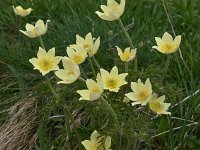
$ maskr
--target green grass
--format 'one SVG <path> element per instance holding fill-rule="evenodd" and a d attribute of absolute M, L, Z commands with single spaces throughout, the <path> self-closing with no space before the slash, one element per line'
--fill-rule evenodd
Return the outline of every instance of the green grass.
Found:
<path fill-rule="evenodd" d="M 76 34 L 84 36 L 89 32 L 93 33 L 94 37 L 101 36 L 101 45 L 99 51 L 95 57 L 103 68 L 110 70 L 115 65 L 122 69 L 119 71 L 123 73 L 123 64 L 119 60 L 114 46 L 118 46 L 124 48 L 129 46 L 123 33 L 120 28 L 118 22 L 109 22 L 101 20 L 94 12 L 100 9 L 100 5 L 106 3 L 106 0 L 97 1 L 91 0 L 84 1 L 76 0 L 67 0 L 69 1 L 58 0 L 54 1 L 46 0 L 20 1 L 8 0 L 6 1 L 0 1 L 0 5 L 5 9 L 0 10 L 0 88 L 0 125 L 4 124 L 8 118 L 8 114 L 6 110 L 12 105 L 19 101 L 26 95 L 31 92 L 33 96 L 37 98 L 37 114 L 40 118 L 38 122 L 38 138 L 35 144 L 36 149 L 74 149 L 77 141 L 74 127 L 69 135 L 67 129 L 68 124 L 63 117 L 64 112 L 52 101 L 52 97 L 47 85 L 44 84 L 44 79 L 38 71 L 34 70 L 28 60 L 36 55 L 40 44 L 38 39 L 30 39 L 17 31 L 20 29 L 25 29 L 25 24 L 30 23 L 34 24 L 38 19 L 51 20 L 47 33 L 43 38 L 47 50 L 55 46 L 57 55 L 66 55 L 66 47 L 70 44 L 75 43 L 75 38 Z M 178 52 L 171 55 L 171 60 L 169 68 L 163 79 L 163 69 L 165 65 L 167 57 L 152 48 L 155 43 L 155 36 L 162 36 L 165 31 L 173 33 L 160 0 L 127 0 L 125 12 L 121 18 L 125 25 L 134 24 L 128 31 L 131 36 L 134 45 L 138 50 L 138 72 L 133 71 L 133 64 L 130 65 L 129 82 L 135 81 L 140 77 L 143 81 L 150 77 L 155 93 L 166 95 L 166 101 L 170 102 L 174 105 L 193 93 L 200 88 L 200 43 L 199 45 L 200 37 L 200 0 L 167 0 L 167 9 L 177 35 L 182 35 L 181 49 L 183 54 L 183 57 L 191 72 L 191 77 L 181 60 Z M 172 117 L 161 116 L 151 120 L 155 115 L 147 110 L 135 112 L 136 107 L 129 106 L 118 98 L 121 93 L 116 94 L 110 93 L 108 101 L 116 112 L 123 130 L 122 144 L 124 149 L 186 149 L 184 150 L 197 149 L 200 145 L 200 123 L 189 126 L 186 125 L 193 123 L 186 120 L 199 122 L 200 114 L 200 95 L 198 94 L 192 97 L 188 100 L 175 107 L 170 109 Z M 77 82 L 70 85 L 59 85 L 57 89 L 64 98 L 64 103 L 74 115 L 75 120 L 79 123 L 77 130 L 82 140 L 89 139 L 91 133 L 95 130 L 112 137 L 112 149 L 116 149 L 117 145 L 118 137 L 112 118 L 106 108 L 102 107 L 100 102 L 87 103 L 78 101 L 78 95 L 74 91 L 85 88 L 84 84 Z M 35 10 L 28 16 L 21 19 L 21 26 L 13 11 L 11 5 L 20 5 L 27 7 L 31 7 Z M 90 67 L 86 63 L 82 66 L 86 72 L 91 72 Z M 152 138 L 152 136 L 163 132 L 169 130 L 168 133 Z M 61 116 L 56 118 L 48 119 L 52 116 Z M 182 125 L 182 127 L 174 131 L 173 129 Z M 51 81 L 56 85 L 55 80 Z M 68 141 L 65 140 L 68 135 Z"/>

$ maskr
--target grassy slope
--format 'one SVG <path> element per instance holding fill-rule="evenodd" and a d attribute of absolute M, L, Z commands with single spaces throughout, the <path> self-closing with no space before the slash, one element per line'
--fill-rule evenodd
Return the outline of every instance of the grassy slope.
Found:
<path fill-rule="evenodd" d="M 5 7 L 0 11 L 0 28 L 1 32 L 0 43 L 0 74 L 2 78 L 0 87 L 2 91 L 0 97 L 0 111 L 4 110 L 17 101 L 20 97 L 19 92 L 20 88 L 23 94 L 27 87 L 36 86 L 38 82 L 42 79 L 40 75 L 37 71 L 33 71 L 32 67 L 28 60 L 36 54 L 39 44 L 38 40 L 29 39 L 17 31 L 24 28 L 26 22 L 33 23 L 40 18 L 45 20 L 50 19 L 48 34 L 44 36 L 44 41 L 47 48 L 56 47 L 57 54 L 65 55 L 66 46 L 75 42 L 75 35 L 78 34 L 83 36 L 89 32 L 93 32 L 95 37 L 101 36 L 101 45 L 100 50 L 96 56 L 97 59 L 104 68 L 108 69 L 113 66 L 113 62 L 119 66 L 123 66 L 116 59 L 117 55 L 113 48 L 117 45 L 121 47 L 128 46 L 123 33 L 118 34 L 118 36 L 112 37 L 118 33 L 120 29 L 117 22 L 107 22 L 100 19 L 93 13 L 99 9 L 99 5 L 107 2 L 104 0 L 99 1 L 89 0 L 83 2 L 79 0 L 69 0 L 65 1 L 61 0 L 52 1 L 48 0 L 43 0 L 23 1 L 21 4 L 25 7 L 33 7 L 34 11 L 31 15 L 21 20 L 21 27 L 16 26 L 16 18 L 10 6 L 20 4 L 12 0 L 6 1 L 0 1 L 0 5 Z M 130 75 L 134 81 L 139 77 L 143 79 L 150 77 L 152 81 L 155 91 L 166 95 L 168 101 L 173 105 L 192 93 L 199 88 L 200 75 L 199 63 L 200 65 L 200 33 L 199 29 L 200 20 L 199 11 L 200 0 L 186 0 L 168 1 L 167 6 L 174 25 L 176 33 L 182 35 L 182 40 L 181 47 L 184 58 L 192 73 L 192 80 L 180 59 L 178 52 L 172 56 L 172 60 L 168 71 L 164 81 L 160 81 L 166 60 L 166 56 L 150 48 L 155 44 L 154 37 L 162 35 L 165 31 L 172 32 L 160 1 L 156 0 L 134 0 L 136 1 L 127 0 L 126 9 L 122 17 L 122 21 L 127 25 L 134 21 L 134 27 L 129 30 L 134 44 L 138 49 L 138 58 L 139 68 L 137 73 L 132 71 Z M 162 137 L 156 138 L 156 142 L 149 141 L 150 147 L 161 147 L 165 143 L 168 148 L 174 149 L 175 147 L 182 148 L 186 145 L 187 149 L 193 148 L 200 144 L 199 138 L 199 125 L 184 127 L 175 132 L 171 132 Z M 200 116 L 200 109 L 196 107 L 200 101 L 199 95 L 182 104 L 175 108 L 171 109 L 172 115 L 181 118 L 198 121 Z M 144 126 L 145 123 L 135 117 L 130 117 L 130 123 L 134 119 L 139 122 L 134 125 L 141 126 L 141 133 L 134 132 L 134 136 L 127 134 L 133 132 L 128 130 L 129 124 L 125 125 L 125 129 L 124 144 L 128 144 L 126 139 L 138 139 L 134 137 L 140 136 L 144 138 L 142 134 L 154 132 L 148 129 L 149 125 L 154 129 L 159 128 L 160 132 L 165 131 L 168 127 L 166 117 L 158 117 L 152 124 Z M 93 120 L 95 125 L 89 124 L 90 129 L 82 127 L 79 132 L 89 133 L 83 136 L 83 139 L 88 137 L 92 130 L 99 127 L 102 120 L 107 119 L 102 113 L 97 112 L 103 109 L 99 108 L 94 109 L 92 104 L 85 110 L 87 118 L 95 118 L 95 114 L 99 115 L 100 120 Z M 169 126 L 171 128 L 187 124 L 189 122 L 172 119 Z M 77 104 L 77 101 L 68 105 L 79 108 L 85 103 Z M 122 121 L 124 120 L 123 115 L 123 111 L 117 110 Z M 0 117 L 0 125 L 6 120 L 2 117 Z M 1 62 L 11 65 L 10 69 Z M 125 109 L 132 111 L 131 106 Z M 1 113 L 1 116 L 6 116 L 6 113 Z M 59 145 L 55 140 L 53 145 Z M 105 56 L 105 51 L 110 54 Z M 41 86 L 39 87 L 45 90 L 45 87 Z M 61 113 L 56 110 L 55 114 Z M 109 131 L 109 124 L 106 129 Z M 73 99 L 73 95 L 68 97 Z M 110 95 L 114 99 L 115 95 Z M 131 140 L 127 146 L 131 145 Z"/>

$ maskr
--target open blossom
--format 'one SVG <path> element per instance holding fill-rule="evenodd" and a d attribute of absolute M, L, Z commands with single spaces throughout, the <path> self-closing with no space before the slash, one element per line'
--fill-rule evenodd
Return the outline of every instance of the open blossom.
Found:
<path fill-rule="evenodd" d="M 84 146 L 86 150 L 112 150 L 110 149 L 111 145 L 111 137 L 109 136 L 104 136 L 100 135 L 96 130 L 91 134 L 90 140 L 86 140 L 82 141 L 82 143 Z"/>
<path fill-rule="evenodd" d="M 91 101 L 96 100 L 100 98 L 102 93 L 103 93 L 103 82 L 99 73 L 97 76 L 97 82 L 95 82 L 95 81 L 91 79 L 87 79 L 86 82 L 86 83 L 88 90 L 78 90 L 77 93 L 79 93 L 81 96 L 82 97 L 78 100 L 86 100 Z"/>
<path fill-rule="evenodd" d="M 176 36 L 174 40 L 173 39 L 171 35 L 169 33 L 165 32 L 162 38 L 162 39 L 159 37 L 155 37 L 155 38 L 157 45 L 158 46 L 155 46 L 151 47 L 156 49 L 162 53 L 167 54 L 175 52 L 178 48 L 180 44 L 181 40 L 181 35 L 177 36 Z"/>
<path fill-rule="evenodd" d="M 77 44 L 79 45 L 75 45 L 72 47 L 67 47 L 67 53 L 70 59 L 74 61 L 73 62 L 77 64 L 78 65 L 84 62 L 87 56 L 87 53 L 86 48 L 85 50 L 83 44 Z"/>
<path fill-rule="evenodd" d="M 21 32 L 31 38 L 33 38 L 44 35 L 47 31 L 48 23 L 49 22 L 51 21 L 49 20 L 48 19 L 45 25 L 43 21 L 44 20 L 38 20 L 35 25 L 34 27 L 32 24 L 27 23 L 25 29 L 26 27 L 26 31 L 19 30 L 21 31 L 19 32 Z"/>
<path fill-rule="evenodd" d="M 101 8 L 103 12 L 96 11 L 95 13 L 102 19 L 105 20 L 109 21 L 113 21 L 118 20 L 123 13 L 125 8 L 125 0 L 121 0 L 120 4 L 119 4 L 114 0 L 107 0 L 107 6 L 105 5 L 101 5 Z"/>
<path fill-rule="evenodd" d="M 91 57 L 96 54 L 99 48 L 100 44 L 100 38 L 99 36 L 96 40 L 93 38 L 91 33 L 88 33 L 85 37 L 85 38 L 80 37 L 82 36 L 76 35 L 76 45 L 70 45 L 71 48 L 72 46 L 72 48 L 77 45 L 83 44 L 84 48 L 87 52 L 89 56 L 90 57 Z"/>
<path fill-rule="evenodd" d="M 158 114 L 170 114 L 172 113 L 167 111 L 171 104 L 172 103 L 164 103 L 165 97 L 164 95 L 159 97 L 158 97 L 156 93 L 153 93 L 153 94 L 150 99 L 149 102 L 149 106 L 152 111 Z"/>
<path fill-rule="evenodd" d="M 133 106 L 137 104 L 146 105 L 150 99 L 152 94 L 152 86 L 150 82 L 149 78 L 148 78 L 145 83 L 145 84 L 142 83 L 140 79 L 138 79 L 138 82 L 131 82 L 131 88 L 133 92 L 132 92 L 125 94 L 131 101 L 135 101 L 132 104 Z"/>
<path fill-rule="evenodd" d="M 55 72 L 55 75 L 63 81 L 59 81 L 58 84 L 62 83 L 63 84 L 69 84 L 74 82 L 79 78 L 80 74 L 80 70 L 78 65 L 73 62 L 70 58 L 66 57 L 65 56 L 62 60 L 63 65 L 64 69 L 60 69 Z"/>
<path fill-rule="evenodd" d="M 123 53 L 122 51 L 119 47 L 115 46 L 117 47 L 118 55 L 119 55 L 121 60 L 126 62 L 130 61 L 134 59 L 136 54 L 136 48 L 131 50 L 130 47 L 126 48 Z"/>
<path fill-rule="evenodd" d="M 24 17 L 30 14 L 33 9 L 31 8 L 25 9 L 21 7 L 23 6 L 18 6 L 16 7 L 12 6 L 14 11 L 16 15 L 18 15 L 22 17 Z"/>
<path fill-rule="evenodd" d="M 118 91 L 122 85 L 127 84 L 127 81 L 126 83 L 125 79 L 128 74 L 129 73 L 126 73 L 118 74 L 118 68 L 115 66 L 114 66 L 111 71 L 110 73 L 107 71 L 103 69 L 100 69 L 101 75 L 103 81 L 104 87 L 104 89 L 108 89 L 109 91 L 118 92 Z"/>
<path fill-rule="evenodd" d="M 39 47 L 39 52 L 38 50 L 37 57 L 39 58 L 35 58 L 29 59 L 29 62 L 33 64 L 34 68 L 35 69 L 39 70 L 42 74 L 43 75 L 44 75 L 50 72 L 50 71 L 57 70 L 59 69 L 58 64 L 60 62 L 61 58 L 60 56 L 55 56 L 55 48 L 50 49 L 47 53 L 43 48 Z"/>

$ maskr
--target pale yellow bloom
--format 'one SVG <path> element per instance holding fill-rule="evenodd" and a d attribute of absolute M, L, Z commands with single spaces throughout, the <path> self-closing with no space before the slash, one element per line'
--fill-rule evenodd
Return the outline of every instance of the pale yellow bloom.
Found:
<path fill-rule="evenodd" d="M 110 73 L 107 71 L 103 69 L 100 69 L 101 75 L 103 81 L 104 87 L 104 89 L 108 89 L 109 91 L 118 92 L 118 91 L 122 85 L 127 84 L 127 81 L 126 83 L 125 79 L 128 74 L 129 73 L 126 73 L 118 74 L 118 68 L 115 66 L 114 66 L 111 71 Z"/>
<path fill-rule="evenodd" d="M 89 56 L 90 57 L 91 57 L 96 54 L 99 48 L 100 44 L 100 38 L 99 36 L 96 40 L 93 38 L 91 33 L 88 33 L 85 37 L 85 38 L 80 37 L 82 36 L 76 35 L 76 45 L 70 45 L 71 48 L 72 46 L 72 48 L 77 45 L 82 44 L 83 44 L 84 48 L 87 52 Z"/>
<path fill-rule="evenodd" d="M 78 100 L 86 100 L 91 101 L 96 100 L 100 98 L 102 93 L 103 93 L 103 82 L 99 73 L 97 76 L 97 82 L 95 82 L 95 81 L 91 79 L 87 79 L 86 82 L 86 83 L 88 90 L 78 90 L 77 93 L 79 93 L 81 96 L 82 97 Z"/>
<path fill-rule="evenodd" d="M 101 19 L 109 21 L 113 21 L 118 20 L 123 13 L 125 8 L 125 0 L 121 0 L 121 3 L 119 4 L 114 0 L 108 0 L 107 2 L 107 6 L 105 5 L 101 5 L 101 8 L 103 12 L 102 12 L 97 11 L 95 12 Z"/>
<path fill-rule="evenodd" d="M 150 99 L 149 102 L 149 106 L 152 111 L 158 114 L 167 114 L 172 115 L 170 114 L 172 113 L 167 111 L 169 107 L 171 104 L 172 103 L 164 103 L 165 97 L 164 95 L 159 97 L 157 97 L 157 94 L 153 93 L 153 94 Z"/>
<path fill-rule="evenodd" d="M 43 35 L 47 32 L 48 22 L 50 22 L 50 20 L 47 20 L 46 24 L 44 24 L 43 20 L 38 20 L 35 25 L 34 27 L 32 24 L 27 23 L 26 26 L 26 31 L 22 31 L 22 30 L 19 31 L 31 38 L 33 38 L 38 37 Z"/>
<path fill-rule="evenodd" d="M 131 61 L 135 58 L 137 48 L 136 50 L 136 48 L 131 50 L 130 47 L 126 48 L 123 53 L 122 51 L 119 47 L 115 46 L 117 47 L 118 55 L 119 55 L 121 60 L 126 62 Z"/>
<path fill-rule="evenodd" d="M 112 150 L 110 149 L 111 145 L 111 137 L 109 136 L 102 136 L 95 130 L 91 135 L 90 140 L 86 140 L 82 141 L 82 143 L 84 146 L 86 150 Z"/>
<path fill-rule="evenodd" d="M 173 39 L 171 35 L 169 33 L 165 32 L 162 38 L 162 39 L 159 37 L 155 37 L 155 38 L 157 45 L 158 46 L 155 46 L 151 47 L 156 49 L 162 53 L 167 54 L 175 52 L 178 48 L 180 44 L 181 40 L 181 35 L 177 36 L 176 36 L 174 40 Z"/>
<path fill-rule="evenodd" d="M 42 74 L 43 75 L 44 75 L 50 72 L 50 71 L 57 70 L 59 69 L 58 64 L 60 62 L 61 58 L 60 56 L 55 56 L 55 48 L 50 49 L 47 53 L 43 48 L 39 47 L 39 52 L 38 50 L 37 57 L 39 58 L 35 58 L 29 59 L 29 62 L 33 64 L 34 68 L 35 69 L 39 70 Z"/>
<path fill-rule="evenodd" d="M 152 86 L 150 82 L 149 78 L 148 78 L 145 83 L 145 84 L 142 83 L 140 79 L 138 79 L 138 82 L 131 82 L 131 88 L 133 92 L 131 92 L 124 95 L 127 96 L 131 101 L 135 101 L 132 103 L 132 107 L 133 106 L 137 104 L 146 105 L 151 97 L 152 93 Z"/>
<path fill-rule="evenodd" d="M 74 82 L 79 78 L 80 74 L 80 70 L 78 65 L 73 62 L 70 58 L 66 57 L 65 56 L 62 60 L 63 65 L 64 69 L 60 69 L 55 72 L 55 75 L 63 81 L 59 81 L 58 84 L 62 83 L 63 84 L 69 84 Z"/>
<path fill-rule="evenodd" d="M 67 53 L 70 59 L 74 61 L 74 63 L 78 64 L 78 65 L 84 62 L 87 56 L 87 53 L 86 48 L 85 50 L 83 44 L 79 44 L 77 45 L 73 45 L 73 47 L 67 47 Z"/>
<path fill-rule="evenodd" d="M 16 7 L 12 6 L 14 11 L 16 15 L 18 15 L 22 17 L 24 17 L 30 14 L 33 9 L 31 8 L 25 9 L 21 7 L 23 6 L 18 6 Z"/>

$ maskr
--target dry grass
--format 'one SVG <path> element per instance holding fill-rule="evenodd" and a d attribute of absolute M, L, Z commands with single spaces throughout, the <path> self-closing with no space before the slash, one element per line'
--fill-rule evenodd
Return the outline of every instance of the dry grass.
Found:
<path fill-rule="evenodd" d="M 37 137 L 38 117 L 35 110 L 36 104 L 36 100 L 31 94 L 21 100 L 9 109 L 9 119 L 0 129 L 0 149 L 3 150 L 27 150 L 32 149 L 36 142 Z"/>

